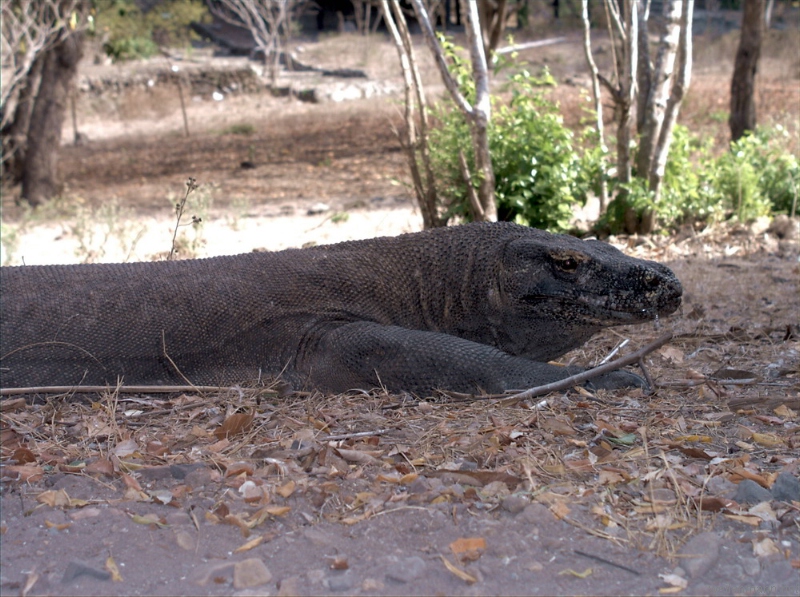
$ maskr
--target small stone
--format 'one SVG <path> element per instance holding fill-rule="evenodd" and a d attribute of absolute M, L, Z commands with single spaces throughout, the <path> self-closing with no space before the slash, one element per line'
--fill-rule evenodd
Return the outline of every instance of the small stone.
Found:
<path fill-rule="evenodd" d="M 771 489 L 772 497 L 776 500 L 787 502 L 796 501 L 800 501 L 800 480 L 790 473 L 782 472 L 777 477 Z"/>
<path fill-rule="evenodd" d="M 236 563 L 234 566 L 233 579 L 234 589 L 241 589 L 251 588 L 265 584 L 272 580 L 272 574 L 260 558 L 251 558 Z"/>
<path fill-rule="evenodd" d="M 715 476 L 707 483 L 707 490 L 710 495 L 722 498 L 733 498 L 737 490 L 737 486 L 729 480 L 721 476 Z"/>
<path fill-rule="evenodd" d="M 692 538 L 679 552 L 679 557 L 681 558 L 682 566 L 687 572 L 691 578 L 697 578 L 702 576 L 716 565 L 719 557 L 719 551 L 722 541 L 719 535 L 713 532 L 704 532 Z"/>
<path fill-rule="evenodd" d="M 418 556 L 404 557 L 392 556 L 386 557 L 386 578 L 399 583 L 406 583 L 414 580 L 424 573 L 426 566 L 425 560 Z"/>
<path fill-rule="evenodd" d="M 176 542 L 178 546 L 187 551 L 193 551 L 196 546 L 195 538 L 192 534 L 188 532 L 183 530 L 175 531 L 175 536 Z"/>
<path fill-rule="evenodd" d="M 502 508 L 512 514 L 516 515 L 523 511 L 531 503 L 528 499 L 519 495 L 510 495 L 502 500 L 501 505 Z"/>
<path fill-rule="evenodd" d="M 319 584 L 324 580 L 325 576 L 325 571 L 321 569 L 314 569 L 306 572 L 306 576 L 309 582 L 313 584 Z"/>
<path fill-rule="evenodd" d="M 336 542 L 335 538 L 321 530 L 314 528 L 308 528 L 303 532 L 303 536 L 311 542 L 314 546 L 321 547 L 330 546 Z"/>
<path fill-rule="evenodd" d="M 201 569 L 194 577 L 194 581 L 197 585 L 204 586 L 211 582 L 212 580 L 217 583 L 226 581 L 235 563 L 226 561 L 227 562 L 218 562 L 207 566 Z"/>
<path fill-rule="evenodd" d="M 349 591 L 355 584 L 356 580 L 354 574 L 349 570 L 342 573 L 333 574 L 326 579 L 326 582 L 328 589 L 334 592 Z"/>
<path fill-rule="evenodd" d="M 736 502 L 747 504 L 754 504 L 772 500 L 772 493 L 755 482 L 749 479 L 743 479 L 738 485 L 736 493 L 733 498 Z"/>
<path fill-rule="evenodd" d="M 81 576 L 87 576 L 99 580 L 109 580 L 112 576 L 107 570 L 95 567 L 85 563 L 77 561 L 71 561 L 66 568 L 62 579 L 62 583 L 68 583 Z"/>
<path fill-rule="evenodd" d="M 362 581 L 361 586 L 361 590 L 366 593 L 374 593 L 379 591 L 383 591 L 385 587 L 384 583 L 379 580 L 371 578 L 367 578 Z"/>
<path fill-rule="evenodd" d="M 518 516 L 521 522 L 533 524 L 545 522 L 553 519 L 553 515 L 546 506 L 540 503 L 534 503 L 525 507 L 523 511 Z"/>
<path fill-rule="evenodd" d="M 301 577 L 295 576 L 290 576 L 280 581 L 278 587 L 278 597 L 293 597 L 301 595 L 300 586 Z"/>
<path fill-rule="evenodd" d="M 754 557 L 741 557 L 740 560 L 740 564 L 744 572 L 747 576 L 754 577 L 760 573 L 761 567 L 760 563 L 758 559 Z"/>

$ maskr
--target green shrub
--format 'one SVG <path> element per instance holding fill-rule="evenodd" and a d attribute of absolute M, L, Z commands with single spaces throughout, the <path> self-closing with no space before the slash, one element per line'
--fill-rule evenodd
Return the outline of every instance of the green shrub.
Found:
<path fill-rule="evenodd" d="M 173 0 L 164 2 L 145 12 L 141 11 L 134 0 L 96 0 L 97 20 L 97 32 L 105 37 L 104 51 L 116 61 L 149 57 L 157 53 L 159 46 L 176 47 L 188 45 L 194 35 L 188 26 L 194 21 L 202 21 L 208 18 L 208 12 L 202 0 Z"/>
<path fill-rule="evenodd" d="M 554 80 L 546 70 L 541 77 L 535 77 L 526 70 L 512 76 L 509 81 L 510 100 L 506 105 L 493 96 L 493 113 L 488 132 L 491 157 L 496 181 L 495 192 L 499 218 L 537 227 L 560 231 L 567 230 L 572 213 L 572 204 L 583 201 L 590 184 L 587 175 L 592 159 L 585 160 L 574 148 L 574 133 L 564 125 L 557 105 L 546 98 L 543 88 L 555 85 Z M 471 219 L 464 182 L 459 168 L 459 151 L 463 152 L 475 177 L 474 160 L 470 129 L 463 116 L 450 100 L 446 100 L 435 108 L 434 114 L 439 124 L 430 133 L 430 147 L 438 195 L 447 209 L 447 215 Z M 474 86 L 468 64 L 456 57 L 452 44 L 444 47 L 451 57 L 452 70 L 465 96 L 471 101 L 474 96 Z"/>
<path fill-rule="evenodd" d="M 800 186 L 800 167 L 797 157 L 787 151 L 783 142 L 788 136 L 784 129 L 760 129 L 731 144 L 730 150 L 715 158 L 712 154 L 711 139 L 703 143 L 685 127 L 678 125 L 674 130 L 659 202 L 655 205 L 645 179 L 637 178 L 625 186 L 627 193 L 624 203 L 618 199 L 611 202 L 598 227 L 611 232 L 623 230 L 628 205 L 638 214 L 655 208 L 661 228 L 672 228 L 686 221 L 709 221 L 734 218 L 743 222 L 774 213 L 790 213 Z"/>

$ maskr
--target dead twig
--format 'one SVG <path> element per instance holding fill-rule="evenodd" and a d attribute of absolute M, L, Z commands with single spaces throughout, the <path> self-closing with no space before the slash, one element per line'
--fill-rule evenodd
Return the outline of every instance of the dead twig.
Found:
<path fill-rule="evenodd" d="M 120 393 L 129 394 L 173 393 L 190 392 L 194 393 L 236 391 L 242 389 L 237 386 L 201 386 L 187 385 L 165 386 L 143 386 L 121 386 L 115 390 Z M 0 389 L 0 396 L 5 396 L 29 394 L 58 394 L 67 393 L 76 394 L 103 393 L 112 389 L 111 386 L 43 386 L 39 387 L 6 388 Z"/>
<path fill-rule="evenodd" d="M 639 362 L 644 356 L 656 350 L 674 338 L 671 332 L 663 335 L 651 343 L 630 354 L 610 362 L 558 381 L 529 389 L 523 392 L 507 397 L 500 398 L 500 404 L 505 405 L 515 404 L 520 401 L 553 392 L 571 388 L 576 385 L 631 364 Z M 490 396 L 489 398 L 497 398 L 500 396 Z"/>
<path fill-rule="evenodd" d="M 598 556 L 581 551 L 582 550 L 573 550 L 573 552 L 578 555 L 588 558 L 631 573 L 635 575 L 640 575 L 640 572 L 633 569 Z"/>

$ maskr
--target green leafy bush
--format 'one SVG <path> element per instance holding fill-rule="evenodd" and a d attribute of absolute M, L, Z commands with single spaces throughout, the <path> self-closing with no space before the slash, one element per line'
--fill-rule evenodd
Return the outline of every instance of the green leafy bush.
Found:
<path fill-rule="evenodd" d="M 718 157 L 712 155 L 711 140 L 702 141 L 685 127 L 678 125 L 674 130 L 659 202 L 655 204 L 645 179 L 637 178 L 625 186 L 627 193 L 624 204 L 618 200 L 612 201 L 598 225 L 600 229 L 617 232 L 623 229 L 628 205 L 637 213 L 654 208 L 661 228 L 672 228 L 687 221 L 710 221 L 734 218 L 743 222 L 774 213 L 790 213 L 800 190 L 800 167 L 797 157 L 787 151 L 783 141 L 789 136 L 783 128 L 761 129 L 732 143 L 729 150 Z"/>
<path fill-rule="evenodd" d="M 157 53 L 159 46 L 177 47 L 187 45 L 194 36 L 189 27 L 191 22 L 205 20 L 208 16 L 207 9 L 201 0 L 170 0 L 162 3 L 143 13 L 133 0 L 96 0 L 97 32 L 104 37 L 104 51 L 116 61 L 149 57 Z"/>
<path fill-rule="evenodd" d="M 546 98 L 544 88 L 555 85 L 555 81 L 546 70 L 541 77 L 535 77 L 526 70 L 510 77 L 508 89 L 512 97 L 508 103 L 501 103 L 497 97 L 493 97 L 494 108 L 489 130 L 489 145 L 496 182 L 495 191 L 499 218 L 537 227 L 563 231 L 569 227 L 573 204 L 584 201 L 589 182 L 586 178 L 587 167 L 582 166 L 582 155 L 574 148 L 574 133 L 564 125 L 557 105 Z M 430 132 L 431 157 L 437 181 L 437 193 L 448 209 L 448 216 L 459 216 L 467 220 L 471 218 L 466 197 L 466 185 L 461 175 L 459 164 L 459 152 L 464 152 L 474 177 L 475 171 L 469 125 L 451 101 L 445 101 L 433 111 L 440 125 Z M 469 101 L 474 97 L 474 86 L 468 64 L 454 55 L 452 46 L 444 46 L 452 60 L 452 71 Z"/>

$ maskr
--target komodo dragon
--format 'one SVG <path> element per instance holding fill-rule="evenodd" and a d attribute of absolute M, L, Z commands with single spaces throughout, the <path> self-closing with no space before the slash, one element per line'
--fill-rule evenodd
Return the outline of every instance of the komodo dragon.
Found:
<path fill-rule="evenodd" d="M 263 379 L 280 377 L 295 389 L 310 388 L 336 392 L 357 388 L 428 393 L 436 388 L 464 392 L 517 390 L 561 379 L 582 369 L 545 363 L 584 343 L 601 328 L 647 321 L 675 312 L 681 301 L 682 286 L 667 266 L 629 257 L 602 241 L 586 241 L 507 223 L 483 223 L 431 230 L 412 234 L 309 248 L 182 261 L 148 263 L 3 267 L 0 276 L 0 385 L 7 387 L 116 384 L 119 377 L 127 384 L 253 384 Z M 596 388 L 642 384 L 640 377 L 619 370 L 594 380 Z"/>

